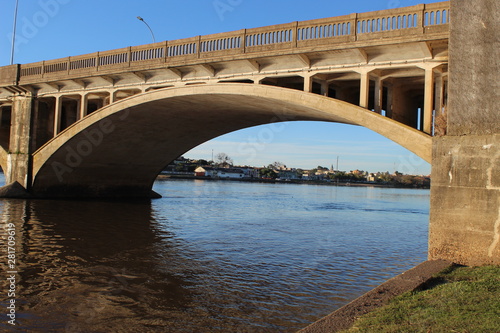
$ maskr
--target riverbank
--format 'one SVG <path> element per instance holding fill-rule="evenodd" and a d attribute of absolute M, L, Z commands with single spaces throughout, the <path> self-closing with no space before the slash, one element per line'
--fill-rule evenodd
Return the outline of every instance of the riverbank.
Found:
<path fill-rule="evenodd" d="M 160 174 L 157 178 L 157 180 L 180 179 L 206 180 L 209 181 L 235 181 L 240 182 L 263 183 L 276 184 L 274 183 L 285 184 L 298 184 L 315 185 L 338 186 L 365 187 L 390 188 L 408 188 L 429 189 L 429 186 L 398 186 L 393 184 L 389 184 L 370 182 L 351 182 L 333 181 L 311 180 L 292 179 L 288 180 L 257 178 L 244 178 L 240 179 L 234 178 L 217 178 L 197 176 L 169 174 L 170 175 Z"/>
<path fill-rule="evenodd" d="M 497 333 L 500 326 L 500 266 L 474 267 L 466 267 L 450 264 L 444 261 L 428 261 L 388 281 L 328 316 L 300 331 L 300 333 L 338 332 L 345 333 L 375 332 L 385 333 L 438 332 Z"/>

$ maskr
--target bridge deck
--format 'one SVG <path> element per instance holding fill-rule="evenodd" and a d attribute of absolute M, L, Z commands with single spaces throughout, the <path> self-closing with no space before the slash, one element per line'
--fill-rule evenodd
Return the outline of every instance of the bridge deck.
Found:
<path fill-rule="evenodd" d="M 132 47 L 28 64 L 0 67 L 0 87 L 35 84 L 100 75 L 109 75 L 126 71 L 131 72 L 164 68 L 173 68 L 173 72 L 182 75 L 174 68 L 189 65 L 205 65 L 207 74 L 214 74 L 215 70 L 208 64 L 224 61 L 255 59 L 284 55 L 347 49 L 361 49 L 358 53 L 367 64 L 370 60 L 361 48 L 376 45 L 393 44 L 444 39 L 448 39 L 449 1 L 430 4 L 322 19 L 298 22 L 203 36 Z M 259 73 L 259 65 L 251 62 L 250 65 Z M 310 67 L 311 61 L 303 57 L 306 66 Z M 15 93 L 17 89 L 9 89 Z"/>

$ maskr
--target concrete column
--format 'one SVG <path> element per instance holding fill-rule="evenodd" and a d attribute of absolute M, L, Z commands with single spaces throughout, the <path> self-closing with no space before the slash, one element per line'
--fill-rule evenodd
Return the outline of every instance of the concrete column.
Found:
<path fill-rule="evenodd" d="M 327 81 L 323 81 L 321 84 L 321 95 L 324 96 L 328 96 L 329 90 L 329 83 Z"/>
<path fill-rule="evenodd" d="M 11 130 L 6 175 L 6 184 L 17 182 L 27 189 L 31 187 L 31 121 L 33 110 L 34 99 L 30 94 L 25 96 L 16 96 L 13 101 L 11 118 Z"/>
<path fill-rule="evenodd" d="M 60 131 L 61 125 L 62 104 L 62 97 L 57 95 L 55 104 L 54 121 L 54 137 L 58 135 Z"/>
<path fill-rule="evenodd" d="M 383 100 L 382 101 L 383 95 L 383 87 L 382 80 L 378 77 L 376 77 L 375 82 L 375 99 L 374 108 L 377 113 L 381 114 L 382 110 L 382 106 Z"/>
<path fill-rule="evenodd" d="M 110 103 L 108 104 L 111 104 L 115 102 L 116 100 L 117 91 L 114 91 L 110 92 Z"/>
<path fill-rule="evenodd" d="M 254 84 L 261 84 L 262 80 L 266 79 L 264 78 L 266 77 L 261 75 L 257 75 L 253 77 Z"/>
<path fill-rule="evenodd" d="M 497 60 L 500 47 L 498 37 L 500 26 L 500 2 L 496 0 L 470 0 L 466 1 L 451 1 L 451 11 L 453 15 L 450 32 L 450 50 L 448 96 L 448 122 L 446 135 L 434 138 L 433 148 L 431 199 L 429 237 L 429 258 L 450 260 L 463 265 L 500 265 L 500 116 L 498 110 L 498 79 L 500 72 L 500 64 Z"/>
<path fill-rule="evenodd" d="M 423 122 L 423 131 L 428 134 L 432 134 L 432 122 L 434 106 L 434 72 L 432 68 L 425 68 L 425 84 L 424 99 Z"/>
<path fill-rule="evenodd" d="M 87 115 L 88 111 L 88 94 L 82 94 L 81 97 L 79 111 L 79 118 L 77 119 L 82 119 Z"/>
<path fill-rule="evenodd" d="M 444 98 L 443 83 L 443 77 L 441 73 L 438 74 L 436 74 L 435 79 L 435 84 L 434 105 L 434 109 L 437 115 L 437 113 L 442 111 L 443 107 Z"/>
<path fill-rule="evenodd" d="M 304 92 L 312 92 L 313 83 L 312 76 L 309 75 L 305 75 L 304 78 Z"/>
<path fill-rule="evenodd" d="M 393 117 L 392 111 L 393 105 L 393 92 L 394 88 L 392 83 L 387 85 L 387 98 L 386 117 L 387 117 L 392 119 Z"/>
<path fill-rule="evenodd" d="M 368 108 L 369 102 L 369 90 L 370 76 L 369 72 L 361 72 L 360 75 L 361 75 L 360 82 L 360 97 L 359 106 L 364 108 Z"/>

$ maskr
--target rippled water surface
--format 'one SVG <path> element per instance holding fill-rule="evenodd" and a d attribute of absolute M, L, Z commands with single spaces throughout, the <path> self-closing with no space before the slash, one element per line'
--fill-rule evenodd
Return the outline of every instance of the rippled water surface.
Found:
<path fill-rule="evenodd" d="M 17 261 L 17 332 L 294 332 L 367 291 L 372 287 L 426 259 L 429 203 L 429 192 L 425 190 L 280 184 L 265 184 L 219 181 L 169 180 L 156 182 L 155 190 L 163 195 L 162 199 L 140 202 L 102 202 L 1 200 L 0 204 L 2 223 L 16 223 Z M 2 277 L 2 308 L 5 308 L 7 285 Z M 3 314 L 0 329 L 14 331 Z M 1 267 L 6 271 L 5 248 Z"/>

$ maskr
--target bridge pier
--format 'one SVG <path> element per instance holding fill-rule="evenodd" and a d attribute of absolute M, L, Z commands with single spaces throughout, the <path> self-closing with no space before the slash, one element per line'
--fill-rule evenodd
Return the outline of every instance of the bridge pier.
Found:
<path fill-rule="evenodd" d="M 9 145 L 7 155 L 7 170 L 5 170 L 6 184 L 17 182 L 22 185 L 25 189 L 30 190 L 32 173 L 31 166 L 32 159 L 31 140 L 31 130 L 34 99 L 30 94 L 24 96 L 20 95 L 13 97 L 11 113 L 11 124 Z"/>
<path fill-rule="evenodd" d="M 500 6 L 498 0 L 471 0 L 469 1 L 451 1 L 451 10 L 453 18 L 451 25 L 450 52 L 449 112 L 448 117 L 447 135 L 434 138 L 433 147 L 429 251 L 429 259 L 445 259 L 466 265 L 500 264 L 500 114 L 498 110 L 499 43 L 498 36 L 500 21 L 497 14 L 500 10 Z"/>

